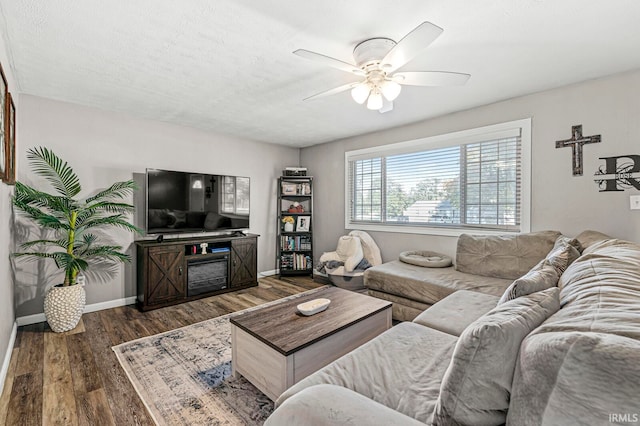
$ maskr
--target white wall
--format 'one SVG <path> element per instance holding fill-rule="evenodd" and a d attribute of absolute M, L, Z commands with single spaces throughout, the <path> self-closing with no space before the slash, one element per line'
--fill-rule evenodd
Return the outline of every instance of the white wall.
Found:
<path fill-rule="evenodd" d="M 603 162 L 599 157 L 613 156 L 640 153 L 640 72 L 636 71 L 504 101 L 385 131 L 350 138 L 303 149 L 301 153 L 301 164 L 308 167 L 315 180 L 314 216 L 316 233 L 315 242 L 316 256 L 325 251 L 335 250 L 337 238 L 345 233 L 344 222 L 344 155 L 345 151 L 420 138 L 523 118 L 532 117 L 532 230 L 555 229 L 572 236 L 586 229 L 600 230 L 613 236 L 640 242 L 640 211 L 630 211 L 629 196 L 638 194 L 639 190 L 633 189 L 622 192 L 599 192 L 593 176 Z M 400 251 L 420 249 L 440 251 L 451 255 L 455 253 L 456 238 L 381 232 L 371 232 L 380 247 L 385 261 L 396 259 Z M 602 134 L 602 143 L 584 146 L 584 176 L 572 177 L 570 148 L 555 149 L 555 141 L 571 138 L 571 125 L 583 124 L 583 135 Z M 371 112 L 372 121 L 378 117 L 378 112 Z"/>
<path fill-rule="evenodd" d="M 13 275 L 9 254 L 13 249 L 13 237 L 12 218 L 11 197 L 13 193 L 13 187 L 0 182 L 0 363 L 9 361 L 8 352 L 15 319 Z M 8 82 L 9 91 L 15 95 L 17 87 L 9 62 L 4 40 L 0 31 L 0 62 Z M 17 134 L 16 138 L 19 142 L 20 114 L 20 99 L 17 95 L 14 101 L 16 108 L 16 124 Z M 0 374 L 0 393 L 4 382 L 4 374 Z M 4 369 L 0 369 L 0 373 L 5 373 Z"/>
<path fill-rule="evenodd" d="M 21 168 L 18 175 L 19 180 L 32 184 L 35 178 L 31 175 L 26 158 L 26 149 L 36 146 L 46 146 L 69 163 L 79 176 L 83 187 L 82 197 L 117 181 L 140 177 L 147 168 L 154 168 L 247 176 L 251 177 L 251 232 L 260 234 L 258 250 L 258 271 L 275 270 L 276 179 L 285 166 L 297 165 L 299 161 L 299 149 L 249 141 L 160 122 L 132 118 L 124 115 L 26 95 L 21 96 L 19 131 Z M 41 267 L 21 262 L 16 275 L 17 317 L 43 312 L 42 306 L 45 289 L 56 283 L 47 278 L 53 266 Z M 136 296 L 135 269 L 131 266 L 121 266 L 115 276 L 103 280 L 89 279 L 87 286 L 87 303 L 91 304 Z M 113 235 L 117 242 L 132 249 L 134 236 L 123 231 L 116 231 Z M 143 198 L 140 193 L 135 196 L 138 218 L 143 212 Z"/>

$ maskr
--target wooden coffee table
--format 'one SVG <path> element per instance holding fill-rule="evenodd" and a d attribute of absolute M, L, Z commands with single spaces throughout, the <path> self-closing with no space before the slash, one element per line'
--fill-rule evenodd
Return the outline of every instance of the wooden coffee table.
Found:
<path fill-rule="evenodd" d="M 391 327 L 391 303 L 365 295 L 333 287 L 329 287 L 310 294 L 254 310 L 231 318 L 232 346 L 232 369 L 234 376 L 241 374 L 272 400 L 276 400 L 288 387 L 378 335 Z M 331 302 L 326 311 L 307 317 L 297 312 L 296 305 L 318 298 L 329 298 Z"/>

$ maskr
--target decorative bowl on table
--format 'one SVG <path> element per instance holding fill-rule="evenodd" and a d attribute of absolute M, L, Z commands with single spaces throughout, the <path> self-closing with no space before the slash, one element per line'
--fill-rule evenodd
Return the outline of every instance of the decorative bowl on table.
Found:
<path fill-rule="evenodd" d="M 297 305 L 297 309 L 302 315 L 309 316 L 313 315 L 326 310 L 330 303 L 330 300 L 325 298 L 319 298 Z"/>

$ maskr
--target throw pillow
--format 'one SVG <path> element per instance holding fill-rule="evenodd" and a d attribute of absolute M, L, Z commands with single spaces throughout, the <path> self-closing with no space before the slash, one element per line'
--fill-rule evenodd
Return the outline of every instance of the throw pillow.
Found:
<path fill-rule="evenodd" d="M 371 236 L 367 233 L 363 231 L 355 230 L 349 233 L 350 236 L 359 237 L 361 244 L 364 258 L 368 260 L 371 266 L 376 266 L 382 264 L 382 260 L 380 251 L 377 245 Z"/>
<path fill-rule="evenodd" d="M 537 265 L 522 277 L 515 280 L 506 290 L 497 304 L 501 304 L 514 299 L 553 287 L 557 286 L 559 275 L 555 268 L 550 265 L 542 264 L 539 266 Z"/>
<path fill-rule="evenodd" d="M 349 236 L 342 236 L 338 241 L 336 252 L 340 258 L 344 262 L 345 270 L 348 272 L 352 272 L 364 257 L 361 243 L 359 237 Z"/>
<path fill-rule="evenodd" d="M 549 289 L 519 298 L 499 305 L 467 327 L 461 335 L 457 343 L 449 366 L 443 378 L 433 420 L 436 425 L 468 424 L 481 425 L 499 425 L 505 423 L 514 371 L 521 343 L 526 336 L 559 309 L 559 289 L 554 287 Z"/>
<path fill-rule="evenodd" d="M 575 238 L 571 239 L 565 236 L 559 236 L 557 239 L 552 250 L 547 255 L 543 263 L 535 266 L 538 267 L 548 265 L 554 266 L 559 276 L 566 270 L 568 266 L 580 256 L 580 253 L 576 247 L 580 247 L 580 243 Z"/>

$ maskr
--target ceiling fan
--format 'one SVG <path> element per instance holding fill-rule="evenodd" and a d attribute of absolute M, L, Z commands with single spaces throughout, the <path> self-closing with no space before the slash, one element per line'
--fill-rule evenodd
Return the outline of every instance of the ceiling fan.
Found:
<path fill-rule="evenodd" d="M 442 33 L 443 29 L 429 22 L 423 22 L 410 32 L 397 43 L 389 38 L 374 38 L 363 41 L 354 48 L 353 54 L 355 65 L 318 53 L 302 49 L 295 50 L 294 54 L 361 77 L 362 80 L 337 87 L 306 98 L 305 100 L 312 100 L 350 90 L 353 99 L 360 104 L 367 102 L 367 109 L 376 110 L 382 113 L 393 109 L 392 101 L 396 99 L 401 91 L 401 85 L 422 86 L 455 86 L 464 85 L 469 78 L 469 74 L 453 72 L 433 71 L 395 72 L 423 51 L 427 47 Z"/>

